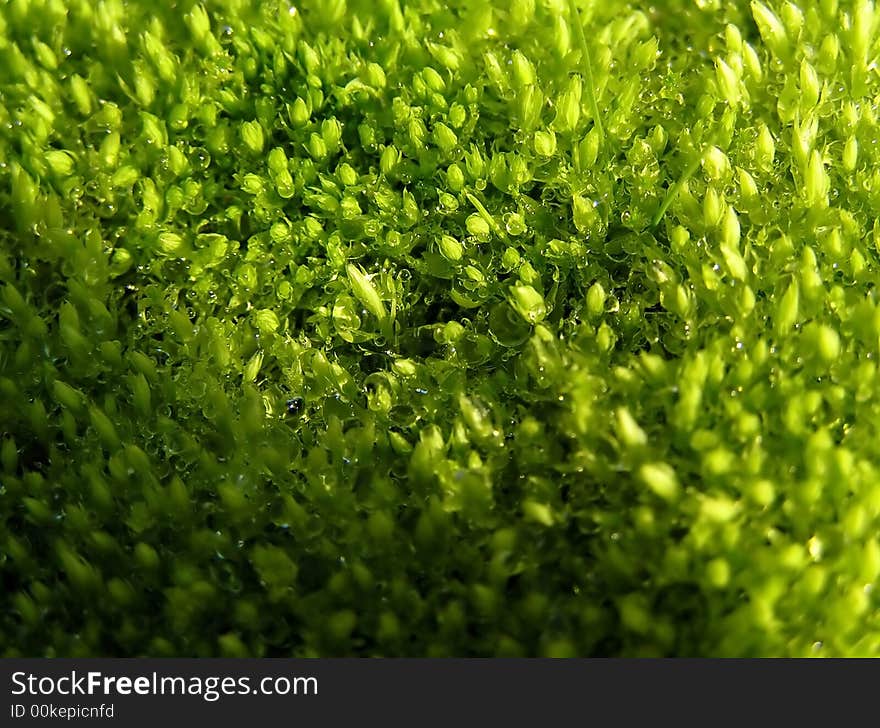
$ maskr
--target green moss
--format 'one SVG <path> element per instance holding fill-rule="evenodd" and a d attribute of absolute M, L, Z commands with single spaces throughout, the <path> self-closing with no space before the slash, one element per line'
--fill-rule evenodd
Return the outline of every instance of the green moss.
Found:
<path fill-rule="evenodd" d="M 639 9 L 626 2 L 325 0 L 159 4 L 129 0 L 10 0 L 0 16 L 0 655 L 878 655 L 880 470 L 878 377 L 880 238 L 879 13 L 868 0 L 670 1 Z"/>

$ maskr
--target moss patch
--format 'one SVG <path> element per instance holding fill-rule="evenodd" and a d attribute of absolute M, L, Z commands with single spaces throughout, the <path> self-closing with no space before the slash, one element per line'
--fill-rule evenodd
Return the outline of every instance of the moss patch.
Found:
<path fill-rule="evenodd" d="M 880 574 L 878 414 L 880 187 L 877 106 L 880 15 L 871 2 L 667 0 L 643 11 L 626 2 L 325 0 L 159 4 L 133 0 L 11 0 L 0 8 L 0 649 L 4 655 L 880 655 L 875 583 Z"/>

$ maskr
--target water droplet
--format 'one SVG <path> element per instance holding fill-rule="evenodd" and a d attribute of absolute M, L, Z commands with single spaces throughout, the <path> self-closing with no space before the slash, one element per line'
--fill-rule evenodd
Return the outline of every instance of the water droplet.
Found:
<path fill-rule="evenodd" d="M 289 416 L 296 416 L 302 413 L 304 409 L 305 403 L 304 399 L 301 397 L 293 397 L 295 398 L 288 399 L 286 403 L 286 414 Z"/>

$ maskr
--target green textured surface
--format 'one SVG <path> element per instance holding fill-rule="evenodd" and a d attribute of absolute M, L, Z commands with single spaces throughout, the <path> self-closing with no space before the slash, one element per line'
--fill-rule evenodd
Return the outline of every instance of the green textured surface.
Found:
<path fill-rule="evenodd" d="M 0 9 L 0 655 L 880 655 L 876 581 L 880 572 L 880 400 L 878 396 L 880 194 L 879 13 L 869 1 L 586 3 L 561 0 L 413 1 L 207 2 L 8 0 Z"/>

